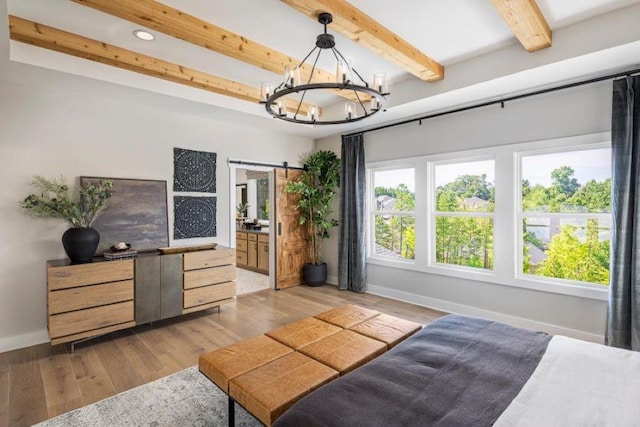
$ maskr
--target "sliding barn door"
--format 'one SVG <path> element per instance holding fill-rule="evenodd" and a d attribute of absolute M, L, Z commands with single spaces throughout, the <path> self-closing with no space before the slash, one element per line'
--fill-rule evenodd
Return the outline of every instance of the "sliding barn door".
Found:
<path fill-rule="evenodd" d="M 275 220 L 276 224 L 275 237 L 275 272 L 275 289 L 282 289 L 303 284 L 302 272 L 304 264 L 308 262 L 310 253 L 308 233 L 307 227 L 299 224 L 299 216 L 296 207 L 298 199 L 297 195 L 286 193 L 285 188 L 288 182 L 297 179 L 302 172 L 298 170 L 291 170 L 275 169 Z"/>

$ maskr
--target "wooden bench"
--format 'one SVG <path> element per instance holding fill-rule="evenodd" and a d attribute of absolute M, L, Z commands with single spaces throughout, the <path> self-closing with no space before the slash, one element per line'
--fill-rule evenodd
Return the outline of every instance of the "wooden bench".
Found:
<path fill-rule="evenodd" d="M 229 425 L 235 425 L 235 403 L 238 403 L 265 425 L 269 426 L 292 405 L 307 394 L 338 377 L 351 371 L 371 360 L 419 330 L 423 325 L 354 305 L 344 305 L 308 318 L 277 328 L 267 333 L 203 355 L 199 358 L 199 370 L 228 395 Z"/>

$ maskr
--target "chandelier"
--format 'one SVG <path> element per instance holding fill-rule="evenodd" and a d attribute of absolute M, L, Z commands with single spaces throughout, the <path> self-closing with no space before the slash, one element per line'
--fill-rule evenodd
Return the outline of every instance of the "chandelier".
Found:
<path fill-rule="evenodd" d="M 261 83 L 260 103 L 265 104 L 266 111 L 275 118 L 295 123 L 318 125 L 343 124 L 358 121 L 371 116 L 379 111 L 386 109 L 387 102 L 386 97 L 389 93 L 387 81 L 385 73 L 375 73 L 370 86 L 335 46 L 334 36 L 327 33 L 327 26 L 334 19 L 330 13 L 319 13 L 318 22 L 324 26 L 324 33 L 318 35 L 315 46 L 296 67 L 286 66 L 284 72 L 284 80 L 277 86 L 270 82 Z M 308 94 L 312 99 L 313 93 L 324 92 L 337 92 L 348 100 L 344 105 L 344 114 L 342 119 L 331 119 L 323 120 L 322 110 L 316 105 L 312 103 L 304 102 Z M 311 83 L 320 56 L 323 51 L 331 51 L 336 61 L 336 81 L 324 83 Z M 305 84 L 301 80 L 301 71 L 305 62 L 317 51 L 308 79 Z"/>

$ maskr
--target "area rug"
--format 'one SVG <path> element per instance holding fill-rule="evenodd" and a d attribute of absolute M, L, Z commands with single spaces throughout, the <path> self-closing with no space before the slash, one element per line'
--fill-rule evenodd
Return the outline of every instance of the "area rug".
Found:
<path fill-rule="evenodd" d="M 96 427 L 133 426 L 228 426 L 227 409 L 227 396 L 194 367 L 190 368 L 92 404 L 61 415 L 38 424 L 39 427 L 57 427 L 88 426 Z M 259 422 L 236 404 L 236 425 L 248 427 L 261 426 Z"/>

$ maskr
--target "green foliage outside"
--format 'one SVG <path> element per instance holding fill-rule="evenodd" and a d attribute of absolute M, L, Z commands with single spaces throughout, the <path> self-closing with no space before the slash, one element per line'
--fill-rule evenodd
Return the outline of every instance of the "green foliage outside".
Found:
<path fill-rule="evenodd" d="M 106 207 L 107 199 L 111 198 L 112 181 L 103 179 L 96 185 L 90 183 L 81 187 L 77 198 L 73 197 L 63 177 L 50 179 L 35 175 L 30 185 L 36 189 L 36 193 L 28 195 L 24 200 L 20 202 L 20 206 L 30 215 L 35 217 L 60 218 L 76 228 L 90 227 Z"/>
<path fill-rule="evenodd" d="M 257 204 L 257 218 L 259 219 L 268 220 L 269 218 L 269 178 L 261 178 L 256 180 Z"/>
<path fill-rule="evenodd" d="M 436 215 L 436 262 L 487 269 L 493 269 L 493 218 L 466 216 L 444 216 Z M 453 181 L 436 189 L 436 212 L 493 212 L 495 205 L 495 188 L 493 183 L 487 181 L 486 173 L 479 175 L 460 175 Z"/>
<path fill-rule="evenodd" d="M 493 212 L 495 205 L 495 187 L 484 175 L 460 175 L 453 181 L 436 189 L 436 262 L 487 269 L 493 269 L 493 219 L 488 217 L 450 215 L 446 214 L 461 212 Z M 609 239 L 601 239 L 600 233 L 609 231 L 605 226 L 601 226 L 596 218 L 588 218 L 583 226 L 561 225 L 548 240 L 539 237 L 534 233 L 535 225 L 523 222 L 523 239 L 524 243 L 523 272 L 541 276 L 604 284 L 609 284 L 609 264 L 610 244 Z M 611 201 L 611 182 L 610 177 L 600 182 L 591 180 L 583 184 L 578 182 L 571 167 L 563 166 L 551 172 L 551 185 L 545 186 L 538 184 L 533 186 L 526 180 L 522 181 L 523 212 L 566 213 L 605 213 L 610 211 Z M 405 259 L 413 259 L 415 255 L 415 220 L 413 216 L 387 215 L 375 215 L 375 243 Z M 381 196 L 395 198 L 391 212 L 414 211 L 415 197 L 403 183 L 395 188 L 375 187 L 375 194 L 378 204 Z M 543 259 L 532 261 L 531 251 L 533 247 L 537 248 Z"/>
<path fill-rule="evenodd" d="M 376 215 L 375 220 L 375 228 L 376 244 L 396 254 L 401 258 L 408 259 L 415 259 L 415 218 L 412 216 L 388 215 Z M 376 200 L 381 200 L 386 196 L 393 199 L 393 206 L 392 211 L 399 212 L 413 212 L 415 207 L 415 196 L 404 183 L 395 188 L 376 187 L 375 192 Z"/>
<path fill-rule="evenodd" d="M 557 233 L 546 243 L 535 237 L 534 233 L 526 230 L 533 230 L 524 220 L 524 253 L 523 272 L 536 275 L 609 285 L 610 243 L 608 239 L 600 240 L 600 231 L 609 231 L 600 225 L 597 218 L 588 218 L 584 226 L 570 225 L 562 225 Z M 611 200 L 611 178 L 600 181 L 591 180 L 581 185 L 574 176 L 574 170 L 566 165 L 551 172 L 552 183 L 548 188 L 539 184 L 532 186 L 525 179 L 522 184 L 523 208 L 524 212 L 575 213 L 597 213 L 610 212 Z M 535 266 L 531 261 L 531 250 L 534 246 L 544 252 L 545 258 Z"/>

